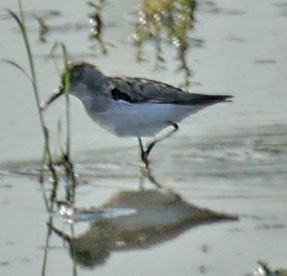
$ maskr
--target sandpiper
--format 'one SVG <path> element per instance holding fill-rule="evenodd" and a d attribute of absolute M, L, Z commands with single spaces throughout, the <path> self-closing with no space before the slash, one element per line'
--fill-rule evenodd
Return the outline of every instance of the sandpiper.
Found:
<path fill-rule="evenodd" d="M 149 169 L 149 155 L 156 143 L 170 136 L 178 130 L 178 123 L 190 115 L 210 105 L 226 101 L 233 96 L 227 95 L 214 95 L 194 94 L 161 82 L 142 78 L 126 77 L 107 77 L 95 66 L 88 63 L 82 62 L 69 65 L 62 74 L 61 86 L 57 95 L 52 97 L 47 104 L 65 92 L 65 75 L 69 72 L 70 80 L 70 94 L 79 98 L 82 102 L 89 116 L 102 127 L 118 136 L 132 136 L 138 139 L 141 152 L 141 158 L 146 168 Z M 160 138 L 155 139 L 145 149 L 141 138 L 154 136 L 160 131 L 168 127 L 172 127 L 171 131 Z"/>

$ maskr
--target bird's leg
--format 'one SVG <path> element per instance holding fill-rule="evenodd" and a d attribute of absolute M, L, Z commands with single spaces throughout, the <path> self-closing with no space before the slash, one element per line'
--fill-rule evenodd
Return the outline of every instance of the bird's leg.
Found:
<path fill-rule="evenodd" d="M 172 124 L 173 128 L 172 131 L 161 137 L 156 139 L 148 145 L 146 150 L 145 151 L 142 141 L 143 140 L 139 137 L 138 139 L 140 147 L 141 153 L 141 158 L 145 166 L 145 174 L 153 184 L 159 188 L 162 188 L 162 186 L 153 176 L 149 164 L 150 166 L 150 162 L 148 158 L 150 154 L 156 143 L 157 143 L 169 137 L 178 130 L 178 125 L 175 123 Z"/>
<path fill-rule="evenodd" d="M 177 131 L 178 129 L 179 128 L 177 123 L 172 123 L 173 128 L 172 131 L 171 131 L 165 135 L 161 137 L 156 139 L 148 145 L 147 150 L 145 151 L 145 155 L 146 159 L 149 164 L 148 157 L 152 149 L 154 148 L 155 144 L 169 137 Z"/>
<path fill-rule="evenodd" d="M 146 169 L 150 168 L 149 167 L 149 163 L 148 156 L 145 150 L 143 145 L 142 140 L 141 138 L 138 138 L 139 143 L 141 152 L 141 158 L 144 164 Z"/>
<path fill-rule="evenodd" d="M 148 159 L 149 155 L 150 154 L 152 149 L 154 148 L 155 144 L 169 137 L 178 130 L 178 126 L 176 123 L 172 123 L 173 128 L 172 131 L 161 137 L 156 139 L 148 145 L 147 149 L 145 151 L 142 140 L 139 136 L 138 139 L 139 143 L 141 152 L 141 158 L 145 166 L 145 171 L 142 171 L 142 176 L 146 176 L 157 188 L 164 188 L 154 177 L 149 166 L 150 162 Z M 143 184 L 142 180 L 144 179 L 141 179 L 140 187 L 143 189 Z M 169 192 L 174 193 L 172 190 L 168 189 Z"/>
<path fill-rule="evenodd" d="M 138 139 L 140 147 L 141 153 L 141 158 L 143 162 L 144 163 L 147 170 L 149 170 L 149 166 L 150 162 L 148 158 L 151 152 L 155 145 L 156 144 L 161 141 L 169 137 L 177 131 L 179 127 L 178 126 L 176 123 L 172 123 L 173 128 L 172 131 L 171 131 L 163 136 L 156 139 L 148 145 L 146 151 L 144 148 L 142 141 L 140 137 Z"/>
<path fill-rule="evenodd" d="M 148 159 L 148 155 L 146 150 L 144 148 L 141 138 L 138 138 L 139 143 L 141 152 L 141 158 L 144 164 L 145 168 L 141 168 L 141 174 L 140 185 L 140 189 L 143 190 L 143 183 L 144 177 L 148 177 L 149 180 L 158 188 L 163 188 L 161 184 L 156 181 L 151 172 L 151 170 L 149 166 L 150 163 Z"/>
<path fill-rule="evenodd" d="M 149 163 L 146 152 L 143 145 L 142 139 L 139 136 L 138 138 L 141 154 L 141 159 L 144 164 L 144 169 L 141 165 L 140 170 L 141 170 L 140 185 L 140 189 L 143 190 L 143 188 L 144 178 L 148 176 L 150 173 Z M 158 185 L 155 186 L 159 187 Z"/>

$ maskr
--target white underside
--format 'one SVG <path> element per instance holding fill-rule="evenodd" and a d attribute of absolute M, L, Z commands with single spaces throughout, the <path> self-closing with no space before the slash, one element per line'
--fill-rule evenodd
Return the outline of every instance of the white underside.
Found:
<path fill-rule="evenodd" d="M 196 112 L 205 106 L 194 106 L 171 104 L 143 103 L 132 104 L 124 101 L 114 101 L 109 107 L 107 111 L 98 113 L 90 114 L 93 120 L 109 131 L 119 136 L 127 136 L 146 137 L 153 136 L 161 130 L 169 126 L 173 123 L 177 123 L 189 115 Z"/>

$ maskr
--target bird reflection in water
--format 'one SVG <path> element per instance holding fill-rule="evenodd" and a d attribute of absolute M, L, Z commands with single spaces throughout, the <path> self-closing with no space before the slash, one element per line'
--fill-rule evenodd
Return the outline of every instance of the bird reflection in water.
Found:
<path fill-rule="evenodd" d="M 221 213 L 216 213 L 207 209 L 200 208 L 186 202 L 177 194 L 164 190 L 157 189 L 158 190 L 125 191 L 118 192 L 99 208 L 94 209 L 94 220 L 90 216 L 90 225 L 88 229 L 85 233 L 70 236 L 56 228 L 52 223 L 48 224 L 49 231 L 55 233 L 67 243 L 70 249 L 71 256 L 74 262 L 82 266 L 92 268 L 97 265 L 104 263 L 112 251 L 119 250 L 136 249 L 147 248 L 154 245 L 165 242 L 178 236 L 190 227 L 205 223 L 208 223 L 225 220 L 233 220 L 237 218 Z M 118 215 L 108 215 L 117 210 L 129 210 L 126 212 L 119 212 Z M 80 220 L 81 210 L 77 210 Z M 87 215 L 87 209 L 82 214 Z M 100 212 L 103 216 L 98 216 Z"/>

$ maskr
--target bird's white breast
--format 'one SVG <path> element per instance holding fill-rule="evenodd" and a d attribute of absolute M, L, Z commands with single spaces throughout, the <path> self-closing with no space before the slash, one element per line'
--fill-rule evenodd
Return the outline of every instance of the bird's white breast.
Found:
<path fill-rule="evenodd" d="M 99 123 L 102 127 L 119 136 L 127 136 L 144 137 L 153 136 L 162 129 L 172 124 L 180 121 L 189 115 L 196 112 L 204 106 L 193 106 L 172 104 L 154 103 L 130 103 L 120 100 L 118 101 L 113 101 L 105 112 L 98 112 L 90 115 L 92 119 Z"/>

